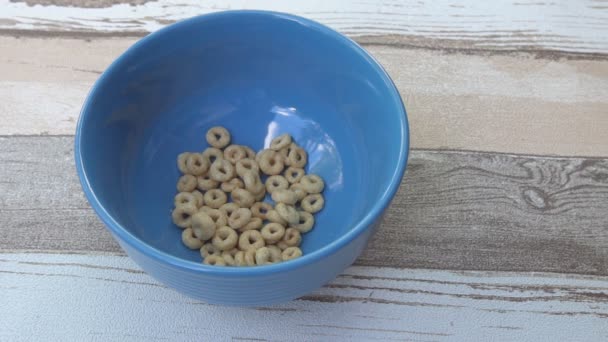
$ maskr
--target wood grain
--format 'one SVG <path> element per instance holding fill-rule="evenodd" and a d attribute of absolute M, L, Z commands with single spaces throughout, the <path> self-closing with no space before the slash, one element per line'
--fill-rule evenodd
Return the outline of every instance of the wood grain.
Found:
<path fill-rule="evenodd" d="M 0 28 L 6 33 L 16 30 L 35 32 L 69 32 L 113 34 L 135 33 L 141 35 L 158 29 L 178 20 L 201 14 L 234 9 L 263 9 L 298 14 L 321 22 L 350 36 L 398 36 L 398 43 L 424 47 L 481 50 L 530 50 L 579 52 L 604 54 L 608 52 L 608 11 L 602 4 L 592 0 L 572 1 L 540 2 L 533 0 L 504 0 L 488 3 L 469 0 L 405 1 L 384 0 L 380 1 L 343 1 L 339 0 L 315 1 L 279 1 L 253 0 L 245 2 L 234 0 L 221 0 L 203 2 L 186 0 L 162 0 L 149 2 L 125 0 L 122 5 L 113 0 L 103 0 L 90 7 L 90 1 L 54 0 L 33 0 L 14 2 L 4 0 L 3 9 L 0 13 Z M 59 6 L 48 7 L 51 2 Z M 38 3 L 45 6 L 31 6 Z"/>
<path fill-rule="evenodd" d="M 411 143 L 414 148 L 434 149 L 441 148 L 537 154 L 608 156 L 608 86 L 608 60 L 539 59 L 529 55 L 499 55 L 483 56 L 460 54 L 447 54 L 437 51 L 371 45 L 366 47 L 387 69 L 400 91 L 406 105 L 411 126 Z M 132 38 L 97 39 L 90 42 L 79 39 L 53 39 L 0 37 L 0 46 L 7 46 L 0 57 L 0 111 L 4 123 L 0 127 L 0 135 L 73 134 L 80 107 L 91 86 L 110 62 L 136 40 Z"/>
<path fill-rule="evenodd" d="M 163 286 L 144 273 L 128 257 L 33 254 L 0 254 L 0 288 L 5 295 L 0 311 L 0 340 L 117 340 L 140 341 L 160 340 L 269 341 L 455 341 L 471 340 L 516 341 L 601 341 L 608 338 L 608 278 L 497 272 L 457 272 L 361 267 L 351 267 L 335 280 L 316 292 L 297 300 L 277 306 L 253 308 L 232 308 L 208 305 L 185 297 Z"/>
<path fill-rule="evenodd" d="M 468 152 L 416 150 L 411 153 L 407 174 L 381 228 L 363 255 L 357 260 L 357 265 L 466 270 L 532 271 L 608 275 L 608 160 L 597 158 L 555 158 Z M 82 194 L 74 169 L 72 136 L 62 137 L 0 137 L 0 216 L 3 232 L 0 236 L 0 251 L 106 252 L 121 253 L 90 208 Z"/>

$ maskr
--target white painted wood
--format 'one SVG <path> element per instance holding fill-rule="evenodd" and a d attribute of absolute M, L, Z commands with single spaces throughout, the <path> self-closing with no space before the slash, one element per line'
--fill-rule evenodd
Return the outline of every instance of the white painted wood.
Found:
<path fill-rule="evenodd" d="M 314 19 L 351 36 L 395 35 L 446 41 L 466 41 L 468 47 L 499 49 L 539 48 L 543 49 L 580 52 L 608 52 L 608 11 L 604 3 L 592 0 L 539 2 L 535 0 L 514 0 L 480 1 L 471 0 L 407 1 L 384 0 L 380 1 L 365 0 L 361 1 L 329 0 L 322 1 L 220 0 L 210 1 L 182 0 L 163 0 L 132 6 L 127 3 L 105 7 L 105 1 L 100 1 L 99 8 L 84 8 L 49 6 L 29 6 L 24 2 L 11 2 L 7 0 L 0 0 L 0 29 L 15 29 L 55 31 L 135 32 L 149 32 L 154 31 L 174 21 L 200 14 L 233 9 L 262 9 L 294 13 Z"/>
<path fill-rule="evenodd" d="M 608 278 L 583 276 L 526 273 L 460 272 L 360 267 L 352 267 L 328 286 L 302 299 L 276 306 L 261 308 L 229 308 L 209 305 L 195 301 L 164 287 L 144 273 L 127 257 L 104 255 L 0 254 L 0 341 L 43 340 L 114 340 L 137 341 L 166 340 L 204 340 L 335 341 L 453 341 L 476 340 L 515 341 L 599 341 L 608 339 Z"/>

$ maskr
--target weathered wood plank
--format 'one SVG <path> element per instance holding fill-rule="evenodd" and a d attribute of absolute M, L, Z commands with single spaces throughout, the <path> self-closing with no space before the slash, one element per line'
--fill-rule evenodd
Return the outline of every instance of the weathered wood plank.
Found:
<path fill-rule="evenodd" d="M 483 153 L 416 150 L 412 152 L 406 177 L 374 240 L 358 261 L 357 265 L 465 270 L 537 271 L 608 275 L 608 159 L 530 157 Z M 0 137 L 0 224 L 3 232 L 0 236 L 0 250 L 9 251 L 29 250 L 62 251 L 87 253 L 97 251 L 120 252 L 118 248 L 90 209 L 81 192 L 74 169 L 72 137 Z"/>
<path fill-rule="evenodd" d="M 599 341 L 608 339 L 608 278 L 533 273 L 457 272 L 361 267 L 352 267 L 325 287 L 298 300 L 276 306 L 255 308 L 229 308 L 209 305 L 189 299 L 160 284 L 144 273 L 127 257 L 32 254 L 0 254 L 0 288 L 4 295 L 0 309 L 0 340 L 182 340 L 331 341 L 457 341 L 468 340 L 533 341 Z"/>
<path fill-rule="evenodd" d="M 176 21 L 200 14 L 233 9 L 262 9 L 294 13 L 314 19 L 351 36 L 398 36 L 398 44 L 480 50 L 552 50 L 597 53 L 608 53 L 608 9 L 594 0 L 573 1 L 541 2 L 533 0 L 514 0 L 493 1 L 491 5 L 471 0 L 409 1 L 343 1 L 339 0 L 317 1 L 279 1 L 253 0 L 245 2 L 234 0 L 220 0 L 204 2 L 187 0 L 131 1 L 101 1 L 92 6 L 89 1 L 35 0 L 10 2 L 5 0 L 0 3 L 3 8 L 0 12 L 0 27 L 5 33 L 17 30 L 63 32 L 99 32 L 144 34 Z M 382 39 L 394 43 L 396 39 Z"/>
<path fill-rule="evenodd" d="M 412 129 L 412 147 L 430 149 L 443 148 L 537 154 L 608 156 L 608 86 L 608 60 L 556 60 L 538 59 L 528 55 L 508 56 L 483 56 L 442 53 L 438 51 L 420 50 L 380 46 L 367 46 L 370 52 L 385 66 L 397 85 L 406 104 Z M 78 39 L 49 39 L 0 37 L 0 46 L 6 46 L 0 57 L 0 111 L 3 123 L 0 127 L 0 135 L 73 134 L 81 104 L 93 82 L 114 58 L 136 40 L 129 38 L 99 39 L 89 42 Z"/>

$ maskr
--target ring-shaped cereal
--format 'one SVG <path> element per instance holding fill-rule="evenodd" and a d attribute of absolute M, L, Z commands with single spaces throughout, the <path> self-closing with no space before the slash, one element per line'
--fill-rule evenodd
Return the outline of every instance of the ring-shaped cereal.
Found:
<path fill-rule="evenodd" d="M 206 210 L 206 212 L 211 218 L 214 222 L 216 226 L 217 227 L 226 226 L 227 224 L 228 219 L 224 212 L 219 209 L 216 209 L 210 208 Z"/>
<path fill-rule="evenodd" d="M 282 251 L 282 257 L 283 261 L 291 260 L 302 256 L 302 252 L 300 248 L 298 247 L 289 247 Z"/>
<path fill-rule="evenodd" d="M 232 212 L 232 213 L 228 218 L 228 224 L 231 228 L 236 229 L 242 228 L 244 226 L 251 220 L 252 214 L 250 210 L 246 208 L 240 208 Z"/>
<path fill-rule="evenodd" d="M 266 194 L 266 190 L 264 186 L 261 191 L 258 193 L 254 194 L 254 197 L 255 201 L 260 201 L 264 200 Z"/>
<path fill-rule="evenodd" d="M 266 219 L 266 215 L 270 210 L 274 210 L 271 204 L 264 202 L 257 202 L 252 205 L 251 209 L 252 215 L 253 217 L 257 217 L 263 220 L 265 220 Z"/>
<path fill-rule="evenodd" d="M 276 223 L 268 223 L 262 227 L 260 232 L 265 241 L 266 244 L 273 244 L 279 241 L 284 237 L 286 229 L 283 225 Z"/>
<path fill-rule="evenodd" d="M 305 150 L 297 146 L 293 146 L 290 151 L 288 155 L 289 165 L 293 167 L 302 168 L 306 165 L 307 161 L 307 154 Z"/>
<path fill-rule="evenodd" d="M 230 142 L 231 137 L 230 134 L 226 128 L 220 126 L 216 126 L 208 130 L 206 134 L 206 139 L 209 144 L 210 145 L 216 148 L 223 148 L 227 146 Z"/>
<path fill-rule="evenodd" d="M 227 226 L 223 226 L 218 228 L 215 233 L 212 239 L 212 244 L 218 248 L 223 251 L 231 250 L 237 245 L 238 241 L 238 235 L 235 230 Z"/>
<path fill-rule="evenodd" d="M 299 183 L 294 183 L 296 184 L 292 184 L 289 189 L 293 191 L 294 192 L 296 196 L 298 201 L 300 201 L 309 194 L 304 190 L 303 186 Z"/>
<path fill-rule="evenodd" d="M 206 241 L 210 239 L 215 235 L 216 231 L 216 225 L 213 219 L 205 211 L 200 211 L 192 215 L 191 226 L 194 234 L 199 240 Z"/>
<path fill-rule="evenodd" d="M 251 249 L 245 250 L 244 253 L 244 257 L 246 265 L 247 266 L 256 266 L 255 257 L 256 248 L 251 248 Z"/>
<path fill-rule="evenodd" d="M 243 226 L 244 227 L 239 228 L 239 232 L 243 232 L 249 230 L 256 230 L 261 228 L 263 224 L 263 220 L 261 218 L 257 217 L 252 217 L 248 223 Z"/>
<path fill-rule="evenodd" d="M 273 210 L 271 210 L 266 213 L 266 220 L 269 220 L 267 221 L 278 223 L 285 226 L 286 224 L 287 226 L 287 221 L 282 218 L 277 212 L 274 208 Z"/>
<path fill-rule="evenodd" d="M 303 176 L 299 183 L 301 184 L 303 189 L 310 194 L 315 194 L 320 193 L 323 191 L 324 187 L 324 182 L 322 178 L 315 174 L 310 174 Z"/>
<path fill-rule="evenodd" d="M 296 193 L 288 189 L 278 189 L 273 192 L 271 196 L 272 200 L 276 203 L 284 203 L 290 205 L 295 205 L 297 201 L 297 198 Z"/>
<path fill-rule="evenodd" d="M 278 246 L 274 245 L 267 245 L 266 247 L 268 248 L 271 254 L 271 260 L 275 260 L 273 261 L 278 262 L 282 261 L 282 257 L 281 255 L 282 251 Z"/>
<path fill-rule="evenodd" d="M 276 175 L 280 174 L 283 170 L 285 165 L 283 158 L 280 154 L 275 151 L 271 150 L 265 150 L 261 155 L 258 163 L 261 171 L 268 175 Z"/>
<path fill-rule="evenodd" d="M 223 259 L 221 255 L 219 256 L 215 255 L 211 255 L 203 259 L 203 263 L 208 265 L 215 266 L 226 266 L 225 260 Z"/>
<path fill-rule="evenodd" d="M 250 208 L 255 202 L 255 198 L 253 194 L 246 190 L 237 188 L 231 192 L 231 197 L 233 202 L 240 206 L 242 208 Z"/>
<path fill-rule="evenodd" d="M 275 205 L 275 210 L 279 215 L 282 218 L 290 224 L 297 224 L 299 221 L 299 214 L 295 207 L 284 203 L 279 203 Z"/>
<path fill-rule="evenodd" d="M 257 249 L 265 246 L 265 242 L 259 230 L 249 230 L 242 233 L 239 238 L 238 243 L 238 249 L 245 251 L 252 249 Z"/>
<path fill-rule="evenodd" d="M 197 179 L 194 175 L 187 174 L 180 177 L 177 183 L 177 190 L 180 192 L 190 192 L 196 189 L 197 185 Z"/>
<path fill-rule="evenodd" d="M 260 178 L 259 173 L 253 172 L 254 171 L 249 171 L 247 172 L 243 172 L 242 176 L 245 187 L 245 189 L 252 193 L 253 194 L 258 194 L 266 189 Z"/>
<path fill-rule="evenodd" d="M 275 175 L 268 177 L 265 183 L 266 189 L 271 194 L 275 191 L 281 189 L 288 189 L 289 187 L 289 183 L 286 178 L 280 175 Z"/>
<path fill-rule="evenodd" d="M 257 265 L 267 265 L 273 263 L 269 260 L 271 259 L 271 255 L 270 250 L 266 247 L 262 247 L 258 249 L 257 249 L 255 253 L 255 261 Z"/>
<path fill-rule="evenodd" d="M 245 259 L 245 252 L 240 250 L 234 255 L 235 266 L 239 267 L 248 266 L 248 265 Z"/>
<path fill-rule="evenodd" d="M 227 202 L 227 196 L 224 192 L 219 189 L 211 189 L 204 194 L 205 205 L 206 205 L 214 209 L 218 209 L 224 204 Z"/>
<path fill-rule="evenodd" d="M 236 163 L 236 174 L 241 177 L 243 178 L 247 172 L 253 172 L 257 174 L 259 174 L 259 167 L 257 163 L 254 159 L 245 158 L 238 160 Z"/>
<path fill-rule="evenodd" d="M 213 245 L 212 243 L 208 242 L 203 245 L 200 250 L 200 253 L 203 258 L 206 258 L 210 256 L 221 256 L 222 251 L 218 248 Z"/>
<path fill-rule="evenodd" d="M 193 193 L 187 192 L 180 192 L 175 196 L 174 201 L 174 206 L 176 207 L 182 205 L 189 205 L 187 204 L 193 205 L 198 207 L 198 201 L 194 194 Z"/>
<path fill-rule="evenodd" d="M 291 246 L 287 245 L 284 241 L 279 241 L 276 245 L 281 251 L 286 249 L 287 248 Z"/>
<path fill-rule="evenodd" d="M 226 182 L 231 180 L 234 176 L 235 172 L 234 167 L 230 161 L 223 159 L 216 159 L 211 165 L 209 172 L 210 177 L 214 180 L 220 182 Z"/>
<path fill-rule="evenodd" d="M 186 166 L 189 172 L 187 173 L 197 176 L 205 174 L 208 171 L 210 164 L 209 160 L 199 153 L 191 153 L 186 160 Z"/>
<path fill-rule="evenodd" d="M 228 266 L 236 266 L 236 261 L 233 255 L 232 255 L 227 251 L 223 251 L 221 255 L 221 256 L 224 260 L 225 264 Z"/>
<path fill-rule="evenodd" d="M 248 146 L 242 145 L 243 148 L 246 152 L 247 158 L 254 160 L 256 159 L 256 152 Z"/>
<path fill-rule="evenodd" d="M 197 207 L 201 208 L 204 204 L 204 199 L 203 192 L 202 194 L 199 190 L 195 190 L 190 193 L 196 198 Z"/>
<path fill-rule="evenodd" d="M 312 229 L 314 225 L 315 221 L 314 216 L 310 213 L 306 211 L 300 211 L 299 214 L 299 222 L 296 224 L 292 224 L 292 227 L 299 231 L 301 233 L 306 233 Z"/>
<path fill-rule="evenodd" d="M 303 168 L 299 168 L 291 166 L 285 170 L 284 175 L 285 179 L 291 184 L 298 183 L 305 174 L 305 172 Z"/>
<path fill-rule="evenodd" d="M 179 153 L 177 160 L 177 166 L 181 173 L 184 174 L 188 174 L 189 172 L 188 168 L 187 167 L 186 162 L 188 158 L 191 153 L 189 152 L 184 152 L 180 154 Z"/>
<path fill-rule="evenodd" d="M 211 163 L 218 159 L 223 159 L 223 151 L 218 148 L 212 147 L 207 147 L 202 153 L 203 157 L 204 157 Z"/>
<path fill-rule="evenodd" d="M 320 194 L 312 194 L 308 195 L 302 199 L 300 204 L 303 210 L 313 214 L 319 211 L 323 208 L 324 204 L 324 199 L 322 195 Z"/>
<path fill-rule="evenodd" d="M 286 133 L 274 138 L 271 142 L 269 148 L 275 151 L 278 151 L 288 146 L 292 143 L 292 137 L 288 134 Z"/>
<path fill-rule="evenodd" d="M 192 229 L 190 228 L 186 228 L 182 233 L 182 241 L 184 245 L 190 249 L 199 249 L 203 246 L 203 242 L 197 238 L 194 234 Z"/>
<path fill-rule="evenodd" d="M 207 175 L 199 176 L 197 178 L 197 187 L 199 190 L 206 191 L 217 188 L 219 184 L 220 183 L 214 180 L 210 177 L 209 173 L 205 174 Z"/>
<path fill-rule="evenodd" d="M 283 242 L 289 247 L 295 246 L 299 246 L 301 242 L 302 237 L 301 236 L 301 232 L 294 228 L 287 228 L 283 237 L 281 241 L 282 242 Z"/>
<path fill-rule="evenodd" d="M 223 212 L 224 213 L 226 217 L 228 217 L 235 211 L 241 207 L 237 204 L 232 202 L 228 202 L 220 207 L 219 210 Z"/>
<path fill-rule="evenodd" d="M 244 148 L 240 145 L 230 145 L 224 149 L 224 159 L 228 160 L 229 161 L 233 164 L 234 164 L 238 161 L 247 157 L 247 154 Z"/>
<path fill-rule="evenodd" d="M 231 181 L 221 183 L 220 188 L 223 191 L 229 193 L 233 191 L 234 189 L 239 188 L 244 188 L 244 184 L 243 181 L 238 178 L 234 178 L 230 180 Z"/>
<path fill-rule="evenodd" d="M 190 226 L 192 217 L 197 211 L 196 205 L 190 204 L 188 205 L 181 205 L 176 207 L 172 212 L 172 219 L 174 224 L 181 228 L 186 228 Z"/>

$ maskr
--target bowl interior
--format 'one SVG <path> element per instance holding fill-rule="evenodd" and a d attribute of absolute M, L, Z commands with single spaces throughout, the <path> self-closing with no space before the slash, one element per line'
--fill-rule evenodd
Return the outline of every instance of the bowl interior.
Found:
<path fill-rule="evenodd" d="M 326 182 L 324 210 L 317 214 L 315 229 L 304 236 L 302 248 L 306 254 L 329 244 L 353 228 L 377 203 L 380 197 L 388 191 L 391 180 L 398 171 L 398 160 L 407 139 L 403 124 L 404 110 L 390 80 L 366 54 L 350 41 L 328 29 L 306 20 L 279 14 L 244 12 L 199 17 L 172 26 L 144 39 L 129 50 L 107 70 L 94 88 L 84 109 L 80 125 L 80 142 L 83 172 L 97 200 L 122 227 L 146 243 L 160 250 L 184 259 L 200 262 L 198 251 L 190 251 L 183 246 L 180 238 L 181 230 L 171 223 L 171 214 L 178 176 L 176 156 L 183 151 L 201 151 L 206 148 L 205 133 L 210 126 L 223 125 L 231 131 L 234 143 L 247 145 L 257 150 L 269 145 L 271 138 L 289 132 L 309 154 L 307 172 L 320 174 Z"/>

